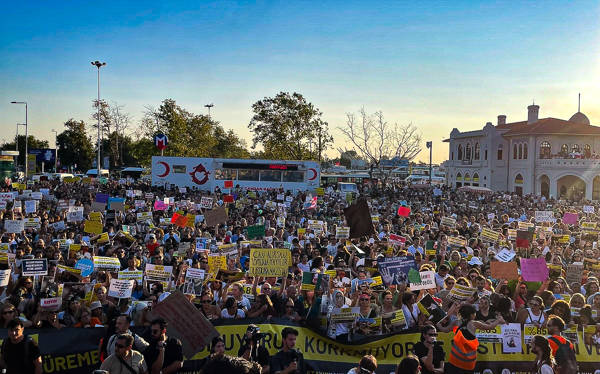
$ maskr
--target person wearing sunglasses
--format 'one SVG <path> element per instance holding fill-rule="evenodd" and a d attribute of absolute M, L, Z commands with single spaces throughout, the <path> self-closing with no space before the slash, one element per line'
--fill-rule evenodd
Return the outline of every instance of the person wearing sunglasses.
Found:
<path fill-rule="evenodd" d="M 414 353 L 418 358 L 422 367 L 421 372 L 425 374 L 442 374 L 444 371 L 444 363 L 445 353 L 441 345 L 437 343 L 437 338 L 438 334 L 436 328 L 431 325 L 426 325 L 422 327 L 420 341 L 414 345 Z"/>
<path fill-rule="evenodd" d="M 148 368 L 143 355 L 137 351 L 132 349 L 134 337 L 128 334 L 119 334 L 116 340 L 115 347 L 115 353 L 109 356 L 101 365 L 100 369 L 108 371 L 110 373 L 129 373 L 148 374 Z"/>
<path fill-rule="evenodd" d="M 165 374 L 175 373 L 182 368 L 184 359 L 182 349 L 182 344 L 180 340 L 175 338 L 169 338 L 166 334 L 168 324 L 163 318 L 156 318 L 151 323 L 151 338 L 149 347 L 143 353 L 148 366 L 150 367 L 151 372 L 156 373 L 161 372 Z"/>
<path fill-rule="evenodd" d="M 357 367 L 350 369 L 347 374 L 373 374 L 377 368 L 377 361 L 375 357 L 371 355 L 366 355 L 361 358 Z"/>

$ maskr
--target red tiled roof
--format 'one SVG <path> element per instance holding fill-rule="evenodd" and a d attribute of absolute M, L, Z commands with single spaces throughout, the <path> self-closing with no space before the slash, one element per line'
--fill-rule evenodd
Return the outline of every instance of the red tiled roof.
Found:
<path fill-rule="evenodd" d="M 502 135 L 506 137 L 522 135 L 548 134 L 549 135 L 553 134 L 558 135 L 600 135 L 600 127 L 582 124 L 565 120 L 553 118 L 548 118 L 540 119 L 536 122 L 531 124 L 527 124 L 527 121 L 518 122 L 497 126 L 498 129 L 507 129 L 509 130 Z"/>

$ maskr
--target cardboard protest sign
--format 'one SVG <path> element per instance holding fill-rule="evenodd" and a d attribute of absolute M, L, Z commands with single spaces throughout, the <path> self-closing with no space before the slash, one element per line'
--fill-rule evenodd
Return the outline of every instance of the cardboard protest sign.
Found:
<path fill-rule="evenodd" d="M 547 266 L 546 262 L 544 258 L 520 258 L 521 270 L 522 277 L 526 281 L 544 281 L 548 278 L 549 274 L 549 270 Z"/>
<path fill-rule="evenodd" d="M 391 284 L 399 285 L 408 283 L 408 274 L 411 269 L 417 269 L 417 267 L 413 256 L 401 256 L 397 257 L 388 257 L 380 258 L 377 264 L 384 284 L 388 286 Z"/>
<path fill-rule="evenodd" d="M 360 198 L 355 204 L 351 205 L 344 209 L 344 215 L 350 228 L 350 238 L 357 238 L 375 233 L 369 207 L 366 200 L 364 198 Z"/>
<path fill-rule="evenodd" d="M 181 228 L 186 227 L 188 219 L 185 215 L 182 215 L 176 212 L 174 212 L 170 222 Z"/>
<path fill-rule="evenodd" d="M 84 232 L 97 235 L 102 234 L 103 230 L 103 226 L 102 222 L 89 220 L 84 221 Z"/>
<path fill-rule="evenodd" d="M 5 220 L 4 223 L 4 231 L 8 233 L 20 233 L 25 230 L 24 229 L 24 221 L 20 220 Z"/>
<path fill-rule="evenodd" d="M 222 269 L 223 270 L 227 270 L 227 265 L 226 256 L 222 255 L 214 255 L 210 254 L 208 257 L 208 269 L 209 273 L 213 273 L 215 275 L 217 274 L 218 270 Z"/>
<path fill-rule="evenodd" d="M 565 224 L 577 224 L 578 220 L 578 214 L 576 213 L 571 213 L 567 212 L 563 214 L 562 222 Z"/>
<path fill-rule="evenodd" d="M 22 260 L 21 264 L 22 266 L 22 276 L 31 276 L 48 275 L 48 263 L 46 257 L 42 259 L 34 259 Z"/>
<path fill-rule="evenodd" d="M 224 206 L 211 210 L 204 212 L 204 218 L 208 227 L 213 227 L 219 224 L 227 222 L 227 213 Z"/>
<path fill-rule="evenodd" d="M 118 298 L 127 298 L 131 297 L 132 291 L 134 284 L 134 280 L 122 279 L 111 279 L 109 288 L 108 292 L 108 296 Z"/>
<path fill-rule="evenodd" d="M 582 264 L 569 264 L 567 265 L 566 274 L 566 280 L 568 285 L 570 285 L 575 282 L 581 283 L 584 269 Z"/>
<path fill-rule="evenodd" d="M 490 264 L 492 277 L 496 279 L 504 279 L 509 280 L 514 279 L 518 279 L 518 265 L 514 262 L 508 262 L 492 261 Z"/>
<path fill-rule="evenodd" d="M 252 226 L 247 226 L 247 231 L 248 239 L 263 237 L 265 236 L 265 225 L 256 225 Z"/>
<path fill-rule="evenodd" d="M 220 335 L 212 324 L 182 293 L 175 291 L 168 296 L 165 300 L 153 306 L 152 313 L 153 318 L 160 317 L 164 318 L 168 323 L 168 336 L 180 339 L 183 344 L 183 352 L 186 357 L 192 357 L 212 342 L 212 339 Z"/>
<path fill-rule="evenodd" d="M 286 275 L 290 266 L 292 265 L 291 256 L 291 252 L 287 249 L 270 249 L 252 248 L 250 252 L 249 275 L 254 276 L 273 277 L 277 277 Z"/>

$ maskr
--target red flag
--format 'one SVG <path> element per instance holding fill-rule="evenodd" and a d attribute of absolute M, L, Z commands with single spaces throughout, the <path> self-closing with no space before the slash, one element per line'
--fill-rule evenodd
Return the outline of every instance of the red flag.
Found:
<path fill-rule="evenodd" d="M 227 194 L 229 195 L 224 195 L 223 197 L 223 201 L 226 203 L 233 203 L 234 201 L 233 195 L 231 195 Z"/>
<path fill-rule="evenodd" d="M 233 188 L 233 181 L 231 180 L 228 180 L 224 181 L 224 188 Z"/>
<path fill-rule="evenodd" d="M 175 212 L 172 217 L 170 222 L 180 227 L 186 227 L 188 218 L 186 216 L 179 214 Z"/>
<path fill-rule="evenodd" d="M 400 206 L 397 212 L 399 216 L 407 217 L 409 216 L 411 212 L 411 208 L 410 207 Z"/>

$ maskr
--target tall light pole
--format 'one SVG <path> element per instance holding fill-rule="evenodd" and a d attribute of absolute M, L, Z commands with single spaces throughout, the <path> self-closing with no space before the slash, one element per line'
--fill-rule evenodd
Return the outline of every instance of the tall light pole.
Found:
<path fill-rule="evenodd" d="M 25 170 L 25 178 L 27 181 L 28 173 L 28 106 L 27 102 L 23 101 L 13 101 L 10 103 L 15 104 L 24 104 L 26 109 L 25 118 Z"/>
<path fill-rule="evenodd" d="M 429 183 L 431 186 L 432 180 L 432 141 L 427 141 L 426 143 L 426 147 L 430 150 L 429 164 Z"/>
<path fill-rule="evenodd" d="M 57 158 L 58 160 L 57 153 L 58 149 L 57 144 L 57 130 L 52 129 L 51 131 L 55 134 L 55 168 L 55 173 L 59 172 L 58 171 L 57 166 Z"/>
<path fill-rule="evenodd" d="M 207 104 L 203 106 L 208 108 L 208 113 L 209 119 L 211 115 L 210 112 L 212 107 L 214 107 L 214 105 L 212 102 L 211 104 Z"/>
<path fill-rule="evenodd" d="M 99 113 L 100 105 L 100 68 L 106 65 L 106 62 L 101 62 L 97 60 L 91 62 L 92 65 L 97 67 L 97 110 L 98 128 L 97 151 L 97 178 L 100 178 L 101 172 L 100 173 L 101 167 L 101 160 L 100 149 L 101 145 L 100 130 L 100 117 Z"/>

